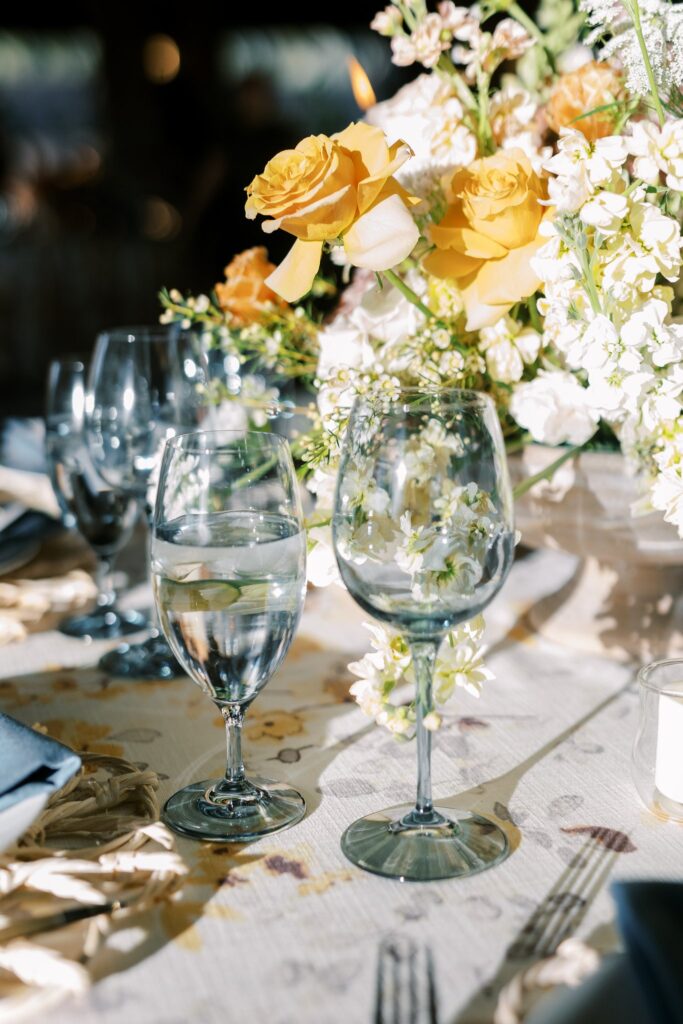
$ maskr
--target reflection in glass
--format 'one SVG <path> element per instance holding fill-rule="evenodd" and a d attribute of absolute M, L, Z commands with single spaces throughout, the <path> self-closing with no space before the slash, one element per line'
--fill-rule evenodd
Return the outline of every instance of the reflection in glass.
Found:
<path fill-rule="evenodd" d="M 247 841 L 291 825 L 302 818 L 306 805 L 298 792 L 278 783 L 246 778 L 241 753 L 241 731 L 244 714 L 286 655 L 299 622 L 304 600 L 306 543 L 297 484 L 289 448 L 284 438 L 265 433 L 217 431 L 180 435 L 167 443 L 161 468 L 153 526 L 152 561 L 154 593 L 163 631 L 185 671 L 215 703 L 225 719 L 228 744 L 227 768 L 223 780 L 195 782 L 174 795 L 166 804 L 164 818 L 176 831 L 198 838 L 222 841 Z"/>
<path fill-rule="evenodd" d="M 482 816 L 433 807 L 430 774 L 431 734 L 424 722 L 433 710 L 432 678 L 438 649 L 447 631 L 480 613 L 502 586 L 512 562 L 514 540 L 512 501 L 502 436 L 495 407 L 488 397 L 469 391 L 412 389 L 374 400 L 359 398 L 353 408 L 342 453 L 333 518 L 334 546 L 341 575 L 352 596 L 366 611 L 401 631 L 409 641 L 415 678 L 418 775 L 416 804 L 371 814 L 351 825 L 343 836 L 342 849 L 358 866 L 394 878 L 424 880 L 471 874 L 500 861 L 507 853 L 507 839 L 497 825 Z"/>

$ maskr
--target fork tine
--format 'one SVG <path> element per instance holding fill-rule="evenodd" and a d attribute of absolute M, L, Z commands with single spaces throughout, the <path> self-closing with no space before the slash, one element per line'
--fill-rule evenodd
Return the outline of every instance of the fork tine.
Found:
<path fill-rule="evenodd" d="M 604 850 L 604 856 L 596 860 L 592 873 L 585 879 L 584 888 L 580 894 L 582 900 L 575 905 L 573 914 L 569 914 L 563 926 L 559 922 L 557 931 L 549 945 L 547 955 L 554 953 L 561 942 L 570 935 L 577 931 L 591 904 L 604 885 L 611 871 L 617 855 L 615 851 Z M 594 878 L 592 886 L 586 891 L 591 882 L 592 875 Z"/>
<path fill-rule="evenodd" d="M 431 947 L 428 946 L 426 951 L 427 971 L 428 993 L 428 1024 L 438 1024 L 438 1004 L 437 991 L 435 981 L 434 962 Z"/>
<path fill-rule="evenodd" d="M 383 949 L 384 943 L 381 943 L 379 948 L 378 957 L 376 983 L 375 1001 L 374 1024 L 391 1024 L 385 1017 L 383 1008 L 385 999 L 384 965 L 383 960 Z"/>
<path fill-rule="evenodd" d="M 418 947 L 413 940 L 399 936 L 389 936 L 380 942 L 378 958 L 375 1001 L 374 1024 L 437 1024 L 437 1002 L 432 953 L 429 947 Z"/>
<path fill-rule="evenodd" d="M 594 898 L 612 867 L 613 854 L 603 846 L 595 843 L 579 877 L 565 894 L 568 899 L 558 901 L 556 912 L 551 915 L 543 940 L 536 952 L 544 957 L 553 954 L 562 939 L 575 931 L 587 911 L 590 899 Z M 590 885 L 595 879 L 597 884 Z"/>
<path fill-rule="evenodd" d="M 409 1014 L 408 1018 L 409 1024 L 419 1024 L 418 1019 L 419 1005 L 418 998 L 417 957 L 417 950 L 415 946 L 411 945 L 408 964 L 409 974 L 408 982 L 409 1002 Z"/>
<path fill-rule="evenodd" d="M 607 878 L 614 859 L 613 853 L 590 836 L 567 868 L 531 915 L 513 943 L 508 947 L 506 958 L 511 960 L 548 955 L 554 951 L 562 940 L 574 931 L 587 911 L 588 907 Z M 588 888 L 595 877 L 595 884 Z"/>
<path fill-rule="evenodd" d="M 578 878 L 584 866 L 583 855 L 590 852 L 592 845 L 592 839 L 587 839 L 583 846 L 571 863 L 567 866 L 538 906 L 533 911 L 506 952 L 506 959 L 522 959 L 533 955 L 542 938 L 547 926 L 555 905 L 553 901 L 563 892 L 572 886 Z"/>

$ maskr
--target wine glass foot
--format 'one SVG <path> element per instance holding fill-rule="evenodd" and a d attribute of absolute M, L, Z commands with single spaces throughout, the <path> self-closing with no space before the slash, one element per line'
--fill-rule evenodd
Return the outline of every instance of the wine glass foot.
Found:
<path fill-rule="evenodd" d="M 436 807 L 430 816 L 420 817 L 412 806 L 404 805 L 373 813 L 356 821 L 346 829 L 341 842 L 342 851 L 350 861 L 367 871 L 403 881 L 427 881 L 468 876 L 490 868 L 504 860 L 509 852 L 509 843 L 504 831 L 492 821 L 478 814 Z"/>
<path fill-rule="evenodd" d="M 292 826 L 302 819 L 306 809 L 305 800 L 300 793 L 283 783 L 259 779 L 244 784 L 231 795 L 227 790 L 224 780 L 210 780 L 193 783 L 171 796 L 165 805 L 161 820 L 179 834 L 192 838 L 213 842 L 249 842 Z M 219 795 L 213 795 L 216 788 L 225 790 Z"/>
<path fill-rule="evenodd" d="M 63 634 L 78 638 L 103 639 L 111 639 L 137 632 L 148 627 L 149 621 L 142 613 L 135 611 L 121 611 L 111 608 L 96 609 L 89 614 L 72 616 L 60 622 L 58 628 Z"/>
<path fill-rule="evenodd" d="M 167 643 L 161 635 L 157 634 L 138 644 L 125 643 L 106 653 L 98 662 L 98 667 L 109 674 L 116 677 L 144 680 L 159 680 L 181 677 L 186 675 Z"/>

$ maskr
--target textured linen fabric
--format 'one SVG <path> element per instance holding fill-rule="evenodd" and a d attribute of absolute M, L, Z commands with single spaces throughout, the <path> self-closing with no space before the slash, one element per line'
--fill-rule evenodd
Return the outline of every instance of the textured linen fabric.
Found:
<path fill-rule="evenodd" d="M 533 913 L 550 900 L 565 899 L 580 907 L 576 933 L 603 951 L 617 946 L 610 880 L 633 878 L 677 879 L 683 859 L 683 830 L 650 816 L 639 803 L 630 776 L 630 752 L 638 715 L 634 668 L 553 645 L 529 631 L 524 615 L 537 599 L 558 589 L 574 571 L 571 557 L 539 551 L 520 560 L 487 615 L 490 665 L 497 675 L 478 700 L 458 693 L 434 743 L 433 782 L 437 803 L 473 807 L 492 815 L 508 830 L 513 849 L 505 863 L 469 879 L 406 885 L 361 872 L 344 859 L 339 844 L 341 833 L 356 817 L 414 797 L 415 745 L 397 742 L 361 714 L 349 697 L 347 663 L 368 648 L 362 613 L 338 587 L 310 593 L 302 625 L 287 660 L 248 712 L 243 743 L 250 772 L 288 781 L 305 793 L 309 813 L 297 827 L 247 846 L 210 846 L 179 839 L 178 848 L 192 870 L 179 902 L 122 924 L 110 937 L 92 990 L 80 1001 L 60 1005 L 51 1016 L 52 1024 L 186 1023 L 359 1024 L 373 1019 L 379 943 L 397 933 L 432 949 L 441 1024 L 490 1022 L 498 988 L 520 968 L 513 954 Z M 0 707 L 26 722 L 41 721 L 54 736 L 77 748 L 116 753 L 153 768 L 163 777 L 163 798 L 190 781 L 223 774 L 224 724 L 208 698 L 187 679 L 152 683 L 112 679 L 93 666 L 108 643 L 85 643 L 52 633 L 36 635 L 3 652 Z M 589 846 L 605 849 L 599 882 L 577 896 L 572 887 Z"/>

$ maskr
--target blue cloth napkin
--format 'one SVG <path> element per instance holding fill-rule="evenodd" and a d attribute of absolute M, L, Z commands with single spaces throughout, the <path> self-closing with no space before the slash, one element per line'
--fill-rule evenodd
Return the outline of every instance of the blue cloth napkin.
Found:
<path fill-rule="evenodd" d="M 618 921 L 630 967 L 653 1020 L 660 1024 L 683 1024 L 683 884 L 674 882 L 631 881 L 615 883 L 611 888 L 617 907 Z"/>
<path fill-rule="evenodd" d="M 30 797 L 41 794 L 50 795 L 64 785 L 79 769 L 81 761 L 75 753 L 60 743 L 41 734 L 0 712 L 0 812 Z"/>
<path fill-rule="evenodd" d="M 39 418 L 7 418 L 0 421 L 0 464 L 13 468 L 41 473 L 47 473 L 45 450 L 45 422 Z"/>

